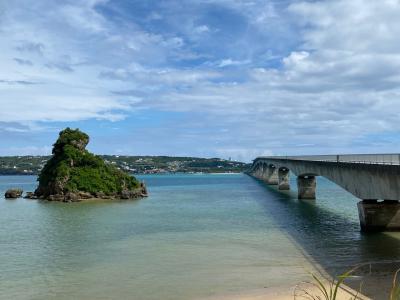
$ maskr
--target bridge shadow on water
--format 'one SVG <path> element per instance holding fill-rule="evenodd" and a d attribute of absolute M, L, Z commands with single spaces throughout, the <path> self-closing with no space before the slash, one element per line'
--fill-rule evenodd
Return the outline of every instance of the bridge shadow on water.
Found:
<path fill-rule="evenodd" d="M 278 227 L 289 236 L 312 263 L 316 263 L 329 275 L 334 277 L 361 263 L 371 263 L 371 266 L 360 268 L 357 272 L 361 279 L 348 281 L 348 285 L 357 290 L 359 289 L 360 280 L 363 281 L 363 293 L 370 296 L 374 299 L 388 299 L 388 294 L 381 291 L 389 291 L 395 270 L 400 267 L 400 234 L 377 233 L 367 234 L 360 232 L 357 214 L 357 223 L 354 216 L 350 218 L 342 215 L 337 211 L 330 210 L 318 203 L 318 196 L 316 201 L 304 200 L 297 200 L 297 195 L 290 191 L 279 191 L 276 187 L 272 187 L 259 180 L 255 179 L 265 192 L 265 199 L 260 200 L 267 213 L 271 216 Z M 353 198 L 348 205 L 357 205 Z M 376 285 L 379 285 L 379 291 L 376 291 Z M 332 196 L 331 201 L 336 201 Z"/>

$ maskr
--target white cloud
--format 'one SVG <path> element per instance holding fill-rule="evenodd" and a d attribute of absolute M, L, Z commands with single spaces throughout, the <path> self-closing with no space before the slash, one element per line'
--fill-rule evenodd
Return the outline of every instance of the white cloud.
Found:
<path fill-rule="evenodd" d="M 398 124 L 400 113 L 400 43 L 396 40 L 400 33 L 400 2 L 391 0 L 376 1 L 360 0 L 312 1 L 296 2 L 287 8 L 278 2 L 264 1 L 203 0 L 202 4 L 219 5 L 235 12 L 231 16 L 239 16 L 247 21 L 248 30 L 237 38 L 237 44 L 221 45 L 220 38 L 224 33 L 191 11 L 190 21 L 174 28 L 184 27 L 181 32 L 161 34 L 162 30 L 147 30 L 130 20 L 116 24 L 99 12 L 98 6 L 111 4 L 104 1 L 82 1 L 60 6 L 51 1 L 34 2 L 29 10 L 20 9 L 26 3 L 6 4 L 6 11 L 0 25 L 2 40 L 0 44 L 0 119 L 5 122 L 72 121 L 94 118 L 120 121 L 135 108 L 200 114 L 202 116 L 187 122 L 206 122 L 218 128 L 229 128 L 224 132 L 216 130 L 212 138 L 222 142 L 209 148 L 216 154 L 243 157 L 267 153 L 285 153 L 346 152 L 389 149 L 400 145 L 395 139 L 379 142 L 379 135 L 399 135 Z M 149 12 L 147 22 L 167 22 L 168 11 Z M 260 41 L 260 36 L 273 36 L 274 49 Z M 185 59 L 202 61 L 197 65 L 185 63 Z M 215 53 L 207 48 L 220 47 Z"/>
<path fill-rule="evenodd" d="M 226 124 L 237 124 L 238 128 L 237 136 L 246 137 L 250 149 L 260 141 L 275 153 L 282 152 L 285 148 L 293 152 L 337 151 L 351 152 L 358 147 L 359 151 L 387 151 L 400 144 L 385 144 L 384 148 L 377 149 L 364 138 L 381 134 L 399 134 L 398 123 L 400 115 L 400 59 L 399 44 L 396 38 L 399 34 L 400 22 L 400 3 L 396 1 L 373 2 L 357 0 L 357 1 L 339 1 L 307 2 L 293 5 L 289 8 L 294 20 L 299 20 L 303 28 L 298 30 L 303 33 L 303 44 L 300 49 L 292 52 L 282 60 L 283 69 L 256 68 L 249 71 L 251 79 L 238 84 L 225 84 L 203 83 L 184 93 L 176 92 L 162 96 L 157 104 L 163 107 L 176 107 L 181 111 L 202 110 L 225 119 Z M 222 60 L 220 66 L 231 65 L 236 62 L 230 59 Z M 268 145 L 279 143 L 271 149 Z M 300 147 L 295 145 L 310 145 Z"/>
<path fill-rule="evenodd" d="M 136 103 L 140 101 L 140 97 L 121 96 L 110 92 L 123 89 L 128 85 L 100 78 L 99 74 L 106 69 L 112 68 L 117 76 L 119 71 L 118 65 L 125 65 L 128 60 L 139 60 L 150 61 L 153 56 L 163 61 L 167 53 L 184 45 L 183 39 L 178 37 L 166 37 L 149 33 L 127 23 L 125 28 L 118 27 L 98 13 L 97 6 L 106 4 L 108 1 L 91 0 L 75 2 L 71 4 L 61 4 L 51 1 L 32 2 L 23 0 L 5 4 L 0 27 L 2 41 L 0 45 L 0 83 L 1 103 L 0 119 L 5 122 L 48 121 L 77 121 L 93 118 L 114 121 L 124 118 Z M 201 74 L 171 71 L 159 75 L 165 79 L 173 81 L 177 77 L 187 81 L 197 80 Z M 145 85 L 146 78 L 141 78 L 137 86 Z"/>
<path fill-rule="evenodd" d="M 86 5 L 65 5 L 60 8 L 60 17 L 64 18 L 68 22 L 70 26 L 75 27 L 79 30 L 85 30 L 95 32 L 93 33 L 105 32 L 107 27 L 106 21 L 103 16 L 97 13 L 94 8 L 97 3 L 96 1 L 92 1 Z"/>
<path fill-rule="evenodd" d="M 25 147 L 12 147 L 0 149 L 0 155 L 8 155 L 12 152 L 12 155 L 20 156 L 29 155 L 50 155 L 52 150 L 50 146 L 44 146 L 40 147 L 36 146 L 27 146 Z"/>
<path fill-rule="evenodd" d="M 227 59 L 225 59 L 221 60 L 218 64 L 218 68 L 219 67 L 223 68 L 221 67 L 232 66 L 238 66 L 248 64 L 251 62 L 249 60 L 245 60 L 241 61 L 237 60 L 233 60 L 230 58 Z"/>
<path fill-rule="evenodd" d="M 162 15 L 157 12 L 154 12 L 154 11 L 150 13 L 147 19 L 151 21 L 156 20 L 161 20 L 163 19 Z"/>
<path fill-rule="evenodd" d="M 187 84 L 196 85 L 209 80 L 223 76 L 216 71 L 206 70 L 202 70 L 168 69 L 170 68 L 162 69 L 156 69 L 145 68 L 134 64 L 130 67 L 113 70 L 107 70 L 100 73 L 100 77 L 102 78 L 114 80 L 119 80 L 127 82 L 132 86 L 132 82 L 143 84 L 145 85 L 142 87 L 137 86 L 137 91 L 142 89 L 147 90 L 151 85 L 154 90 L 177 87 L 187 85 Z"/>
<path fill-rule="evenodd" d="M 290 69 L 291 68 L 299 68 L 297 67 L 301 66 L 302 62 L 306 62 L 307 57 L 309 57 L 309 53 L 305 51 L 302 51 L 298 52 L 292 52 L 289 56 L 284 58 L 283 61 L 284 64 L 286 68 Z"/>
<path fill-rule="evenodd" d="M 269 156 L 273 155 L 273 152 L 269 150 L 265 149 L 261 149 L 257 147 L 251 148 L 247 148 L 243 147 L 245 148 L 224 148 L 216 149 L 216 154 L 218 157 L 222 157 L 226 159 L 228 158 L 232 158 L 233 160 L 245 162 L 251 162 L 251 160 L 258 156 Z"/>
<path fill-rule="evenodd" d="M 195 27 L 193 31 L 194 33 L 199 34 L 205 33 L 210 31 L 209 27 L 206 25 L 201 25 L 196 27 Z"/>

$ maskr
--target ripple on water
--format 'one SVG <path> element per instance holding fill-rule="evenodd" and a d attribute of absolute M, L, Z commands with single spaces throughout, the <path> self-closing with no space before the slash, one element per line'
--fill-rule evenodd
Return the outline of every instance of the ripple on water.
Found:
<path fill-rule="evenodd" d="M 357 200 L 335 185 L 323 179 L 318 180 L 318 199 L 315 203 L 296 200 L 296 190 L 282 193 L 244 175 L 205 175 L 182 175 L 142 176 L 150 189 L 150 197 L 139 201 L 71 204 L 42 202 L 21 199 L 10 201 L 0 200 L 0 295 L 5 298 L 28 299 L 108 299 L 112 298 L 149 299 L 191 299 L 295 284 L 309 277 L 304 270 L 311 270 L 310 262 L 317 263 L 333 274 L 360 262 L 396 258 L 400 252 L 399 234 L 361 235 L 359 229 L 356 204 Z M 36 178 L 32 176 L 2 176 L 0 180 L 0 194 L 11 186 L 21 187 L 26 191 L 34 191 Z"/>

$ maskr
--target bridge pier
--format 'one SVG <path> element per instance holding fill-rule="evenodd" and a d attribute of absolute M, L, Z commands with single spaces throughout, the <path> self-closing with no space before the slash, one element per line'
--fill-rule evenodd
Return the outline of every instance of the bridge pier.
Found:
<path fill-rule="evenodd" d="M 316 200 L 316 177 L 314 176 L 298 176 L 297 179 L 298 195 L 298 199 Z"/>
<path fill-rule="evenodd" d="M 276 167 L 272 165 L 268 165 L 267 170 L 267 175 L 265 180 L 267 184 L 272 185 L 278 185 L 279 181 L 278 171 Z"/>
<path fill-rule="evenodd" d="M 261 171 L 261 175 L 260 179 L 264 181 L 267 180 L 268 176 L 268 168 L 267 164 L 263 164 L 262 167 Z"/>
<path fill-rule="evenodd" d="M 289 169 L 285 168 L 280 168 L 278 171 L 278 189 L 281 190 L 290 190 L 290 183 L 289 178 L 290 180 L 289 173 Z"/>
<path fill-rule="evenodd" d="M 258 167 L 257 169 L 256 167 L 252 173 L 252 176 L 258 178 L 259 171 Z"/>
<path fill-rule="evenodd" d="M 361 230 L 365 232 L 382 231 L 400 231 L 400 205 L 399 201 L 393 200 L 387 200 L 380 202 L 373 200 L 368 199 L 361 201 L 357 204 L 358 208 Z"/>
<path fill-rule="evenodd" d="M 271 185 L 278 185 L 278 189 L 290 189 L 289 182 L 288 170 L 297 175 L 298 199 L 316 199 L 316 176 L 322 176 L 335 183 L 362 201 L 358 203 L 358 208 L 360 224 L 363 231 L 400 231 L 400 154 L 366 154 L 364 155 L 332 155 L 310 156 L 275 156 L 259 157 L 254 160 L 249 174 Z"/>
<path fill-rule="evenodd" d="M 263 175 L 263 169 L 264 164 L 262 164 L 255 170 L 254 174 L 254 178 L 255 177 L 259 179 L 262 179 Z"/>

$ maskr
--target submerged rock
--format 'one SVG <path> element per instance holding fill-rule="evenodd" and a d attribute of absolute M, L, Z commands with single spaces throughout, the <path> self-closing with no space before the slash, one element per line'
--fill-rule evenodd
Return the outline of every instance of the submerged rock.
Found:
<path fill-rule="evenodd" d="M 23 197 L 26 199 L 38 199 L 38 197 L 33 193 L 35 192 L 26 192 L 25 196 Z"/>
<path fill-rule="evenodd" d="M 141 196 L 144 197 L 148 197 L 148 194 L 146 186 L 144 182 L 142 181 L 140 185 L 141 189 Z"/>
<path fill-rule="evenodd" d="M 53 201 L 73 202 L 97 198 L 100 199 L 130 199 L 147 196 L 147 191 L 144 183 L 139 183 L 135 178 L 111 165 L 107 164 L 99 157 L 89 152 L 85 149 L 89 141 L 89 136 L 78 129 L 74 130 L 67 128 L 61 131 L 52 151 L 53 155 L 44 167 L 40 174 L 38 179 L 39 185 L 34 194 L 37 198 Z"/>
<path fill-rule="evenodd" d="M 20 198 L 22 196 L 23 190 L 21 189 L 8 189 L 5 193 L 5 198 L 8 199 L 13 199 Z"/>

